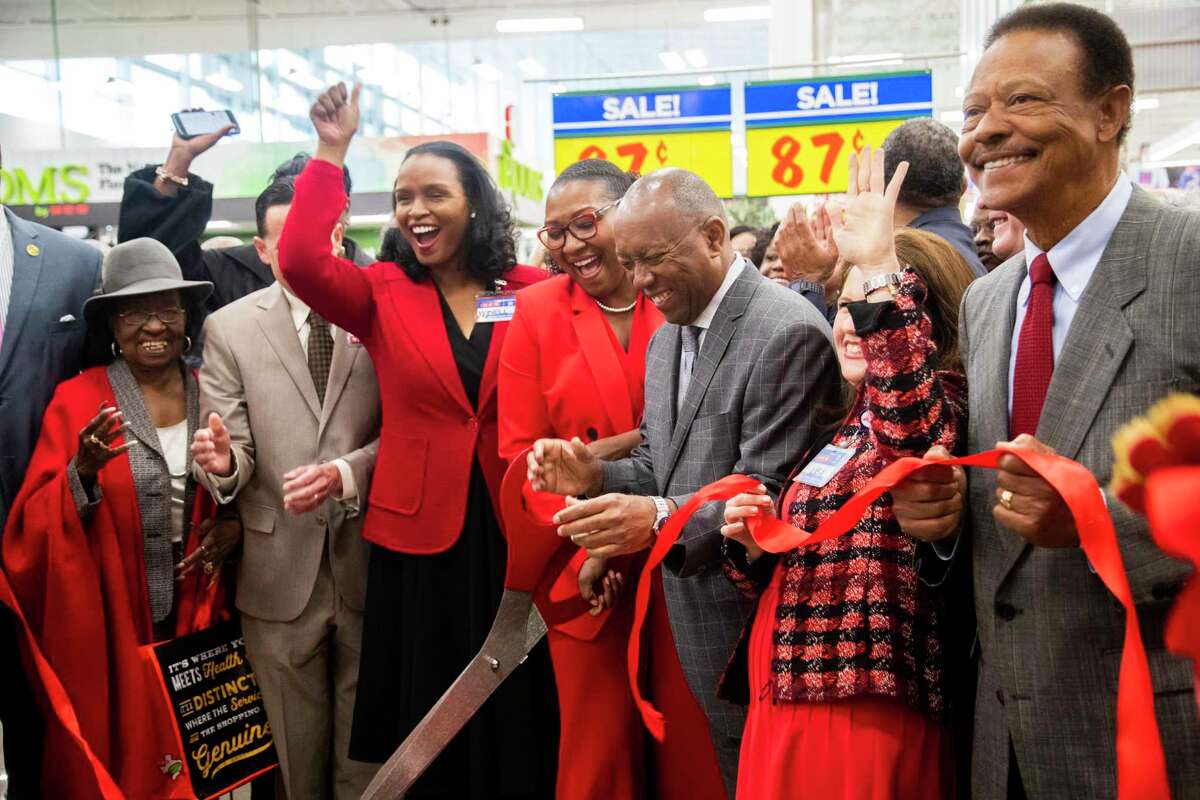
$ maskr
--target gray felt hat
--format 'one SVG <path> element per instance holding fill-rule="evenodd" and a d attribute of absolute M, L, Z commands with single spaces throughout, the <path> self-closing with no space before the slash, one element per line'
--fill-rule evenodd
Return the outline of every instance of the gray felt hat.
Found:
<path fill-rule="evenodd" d="M 84 303 L 82 314 L 90 327 L 104 326 L 105 309 L 110 301 L 117 298 L 150 294 L 166 291 L 179 291 L 185 300 L 200 304 L 212 293 L 213 283 L 206 281 L 184 281 L 177 259 L 163 243 L 149 238 L 139 238 L 116 245 L 104 256 L 101 289 Z"/>

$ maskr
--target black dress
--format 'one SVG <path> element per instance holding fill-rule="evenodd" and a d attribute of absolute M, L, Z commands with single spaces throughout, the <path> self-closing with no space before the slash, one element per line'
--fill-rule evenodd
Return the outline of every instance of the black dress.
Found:
<path fill-rule="evenodd" d="M 495 514 L 478 459 L 472 466 L 463 530 L 457 542 L 446 552 L 432 555 L 406 554 L 371 545 L 360 669 L 349 757 L 370 762 L 385 761 L 478 651 L 491 626 L 503 587 L 507 548 Z M 557 702 L 548 650 L 544 639 L 493 695 L 415 785 L 406 797 L 483 798 L 553 798 L 558 744 Z M 468 341 L 443 298 L 442 311 L 450 344 L 467 397 L 475 407 L 492 333 L 492 323 L 476 323 Z"/>

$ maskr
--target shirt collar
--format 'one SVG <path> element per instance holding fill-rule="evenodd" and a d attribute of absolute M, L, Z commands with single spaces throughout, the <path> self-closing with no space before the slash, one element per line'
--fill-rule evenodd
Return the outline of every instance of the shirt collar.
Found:
<path fill-rule="evenodd" d="M 1102 257 L 1105 249 L 1131 198 L 1133 187 L 1127 176 L 1122 173 L 1118 175 L 1116 182 L 1106 197 L 1096 209 L 1060 241 L 1048 251 L 1042 251 L 1025 233 L 1024 250 L 1027 265 L 1032 263 L 1037 256 L 1045 252 L 1059 284 L 1070 298 L 1077 303 Z"/>
<path fill-rule="evenodd" d="M 706 330 L 710 327 L 717 311 L 722 301 L 743 270 L 744 263 L 741 256 L 737 255 L 727 271 L 722 283 L 702 313 L 689 325 Z"/>
<path fill-rule="evenodd" d="M 290 313 L 295 330 L 299 332 L 308 319 L 310 311 L 310 307 L 281 284 L 280 287 L 289 305 Z"/>

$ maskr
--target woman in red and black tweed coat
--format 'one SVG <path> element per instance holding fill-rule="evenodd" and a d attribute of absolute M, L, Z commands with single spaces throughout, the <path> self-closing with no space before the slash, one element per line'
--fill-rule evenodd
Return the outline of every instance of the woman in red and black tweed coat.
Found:
<path fill-rule="evenodd" d="M 916 571 L 916 542 L 903 534 L 884 494 L 847 535 L 773 559 L 756 548 L 741 522 L 749 515 L 769 512 L 773 502 L 764 494 L 748 494 L 728 502 L 726 512 L 727 574 L 746 593 L 760 597 L 748 640 L 750 708 L 740 756 L 738 796 L 760 800 L 805 796 L 862 800 L 953 796 L 953 763 L 944 719 L 946 687 L 942 653 L 943 625 L 938 591 L 922 583 Z M 953 452 L 966 433 L 966 392 L 957 345 L 957 308 L 972 273 L 960 256 L 938 237 L 911 230 L 893 231 L 893 206 L 907 167 L 903 163 L 884 192 L 883 152 L 864 152 L 860 161 L 851 156 L 849 203 L 844 214 L 835 213 L 835 239 L 848 268 L 834 325 L 835 344 L 848 399 L 846 414 L 828 446 L 805 457 L 779 506 L 791 524 L 812 531 L 891 461 L 940 445 Z"/>

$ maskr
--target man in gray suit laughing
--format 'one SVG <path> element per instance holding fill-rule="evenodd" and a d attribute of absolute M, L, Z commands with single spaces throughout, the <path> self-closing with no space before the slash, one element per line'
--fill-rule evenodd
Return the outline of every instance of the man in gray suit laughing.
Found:
<path fill-rule="evenodd" d="M 1200 216 L 1168 208 L 1131 183 L 1120 170 L 1120 144 L 1129 126 L 1134 76 L 1131 49 L 1117 24 L 1098 11 L 1067 4 L 1027 5 L 996 23 L 963 99 L 964 127 L 959 151 L 988 208 L 1008 212 L 1027 226 L 1024 250 L 970 286 L 963 299 L 960 337 L 969 386 L 969 451 L 1002 447 L 1056 452 L 1087 467 L 1102 486 L 1109 481 L 1113 459 L 1111 435 L 1170 391 L 1200 391 Z M 1079 535 L 1060 495 L 1013 456 L 1004 456 L 997 472 L 930 467 L 893 492 L 895 512 L 907 534 L 935 543 L 960 538 L 958 558 L 971 548 L 980 657 L 972 769 L 973 798 L 1113 798 L 1116 792 L 1116 693 L 1125 616 L 1079 548 Z M 1142 520 L 1105 491 L 1146 646 L 1171 786 L 1175 797 L 1197 797 L 1200 790 L 1200 737 L 1190 665 L 1163 648 L 1165 617 L 1189 569 L 1155 547 Z"/>
<path fill-rule="evenodd" d="M 559 512 L 560 531 L 595 556 L 605 557 L 647 549 L 666 520 L 697 489 L 732 472 L 755 476 L 776 496 L 790 469 L 812 443 L 816 411 L 839 385 L 829 324 L 803 297 L 765 279 L 731 248 L 723 205 L 703 179 L 685 170 L 667 169 L 648 175 L 633 185 L 617 209 L 614 223 L 618 257 L 667 320 L 652 339 L 647 354 L 645 405 L 641 445 L 626 459 L 607 463 L 594 459 L 580 441 L 541 440 L 531 453 L 530 476 L 536 490 L 591 497 Z M 734 787 L 745 711 L 718 698 L 715 691 L 751 609 L 720 569 L 723 504 L 713 503 L 694 515 L 664 563 L 663 583 L 672 630 L 685 676 L 706 714 L 722 774 L 731 797 Z"/>

